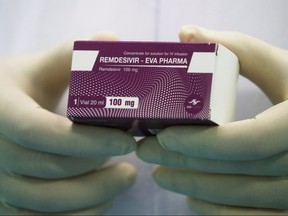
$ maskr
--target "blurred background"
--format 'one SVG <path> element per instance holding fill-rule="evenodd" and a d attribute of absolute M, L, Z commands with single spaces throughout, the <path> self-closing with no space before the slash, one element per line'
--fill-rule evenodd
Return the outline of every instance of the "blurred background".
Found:
<path fill-rule="evenodd" d="M 51 48 L 67 40 L 81 39 L 92 35 L 98 31 L 107 30 L 116 32 L 122 40 L 145 41 L 178 41 L 178 32 L 182 25 L 193 24 L 216 30 L 226 30 L 242 32 L 258 38 L 275 45 L 287 49 L 288 47 L 288 30 L 286 22 L 288 18 L 288 0 L 243 0 L 239 1 L 223 0 L 87 0 L 0 0 L 0 56 L 13 55 L 38 52 Z M 111 161 L 129 161 L 137 166 L 139 173 L 136 184 L 116 200 L 114 207 L 106 214 L 115 215 L 182 215 L 194 213 L 186 205 L 185 197 L 160 189 L 153 181 L 151 175 L 153 165 L 146 164 L 137 159 L 133 153 L 124 157 L 115 158 Z M 267 98 L 254 84 L 242 77 L 239 77 L 237 100 L 236 120 L 251 118 L 271 106 L 270 102 Z M 56 112 L 65 115 L 67 94 L 65 94 Z"/>

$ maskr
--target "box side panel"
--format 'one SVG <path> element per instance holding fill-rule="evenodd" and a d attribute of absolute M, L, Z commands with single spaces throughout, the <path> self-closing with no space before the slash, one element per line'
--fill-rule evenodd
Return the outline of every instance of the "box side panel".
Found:
<path fill-rule="evenodd" d="M 237 91 L 237 82 L 239 74 L 239 64 L 238 59 L 235 54 L 234 54 L 229 50 L 222 45 L 218 45 L 215 67 L 215 71 L 212 83 L 211 106 L 211 120 L 215 122 L 220 125 L 234 120 L 235 116 L 236 93 Z"/>

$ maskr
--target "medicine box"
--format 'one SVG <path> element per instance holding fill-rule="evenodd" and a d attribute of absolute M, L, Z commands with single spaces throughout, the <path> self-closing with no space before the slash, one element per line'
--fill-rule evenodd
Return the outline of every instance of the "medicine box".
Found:
<path fill-rule="evenodd" d="M 210 43 L 151 42 L 75 41 L 72 60 L 71 75 L 67 113 L 68 118 L 77 123 L 119 128 L 131 131 L 134 135 L 145 134 L 155 134 L 163 128 L 174 125 L 192 125 L 196 124 L 213 125 L 220 125 L 233 120 L 235 108 L 236 89 L 239 67 L 237 56 L 220 44 Z"/>

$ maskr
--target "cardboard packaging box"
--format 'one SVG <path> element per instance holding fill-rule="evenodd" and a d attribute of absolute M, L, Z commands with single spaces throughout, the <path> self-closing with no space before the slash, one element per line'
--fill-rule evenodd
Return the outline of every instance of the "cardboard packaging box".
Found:
<path fill-rule="evenodd" d="M 220 125 L 233 120 L 235 107 L 237 81 L 239 69 L 238 59 L 233 53 L 221 45 L 214 43 L 141 42 L 123 42 L 75 41 L 72 62 L 68 104 L 67 117 L 77 123 L 119 128 L 130 131 L 135 135 L 141 135 L 155 134 L 160 130 L 171 125 L 190 125 L 195 124 Z"/>

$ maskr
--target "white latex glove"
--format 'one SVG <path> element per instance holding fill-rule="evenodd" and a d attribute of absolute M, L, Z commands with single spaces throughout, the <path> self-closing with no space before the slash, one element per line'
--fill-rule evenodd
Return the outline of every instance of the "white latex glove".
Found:
<path fill-rule="evenodd" d="M 189 196 L 188 203 L 196 213 L 212 215 L 236 215 L 255 214 L 288 215 L 288 201 L 288 114 L 288 52 L 265 43 L 259 40 L 243 34 L 234 32 L 219 32 L 207 30 L 196 26 L 189 25 L 182 28 L 179 35 L 182 42 L 217 42 L 223 44 L 238 56 L 240 62 L 241 74 L 256 83 L 267 95 L 275 105 L 254 118 L 230 123 L 220 126 L 211 127 L 205 126 L 180 126 L 167 128 L 154 137 L 150 137 L 142 140 L 137 151 L 139 157 L 147 162 L 165 165 L 157 168 L 154 173 L 155 180 L 161 187 Z M 249 101 L 244 105 L 249 107 Z"/>
<path fill-rule="evenodd" d="M 0 215 L 18 214 L 37 215 L 44 213 L 55 214 L 65 213 L 66 215 L 101 214 L 109 207 L 112 199 L 126 189 L 133 183 L 135 176 L 135 170 L 133 166 L 125 163 L 103 168 L 99 167 L 111 156 L 127 154 L 137 148 L 133 137 L 120 130 L 74 124 L 65 117 L 57 115 L 50 111 L 54 108 L 66 88 L 69 81 L 72 49 L 73 43 L 71 42 L 55 49 L 36 55 L 2 58 L 0 60 L 0 203 Z M 111 33 L 100 33 L 92 39 L 99 40 L 117 40 L 116 36 Z"/>

